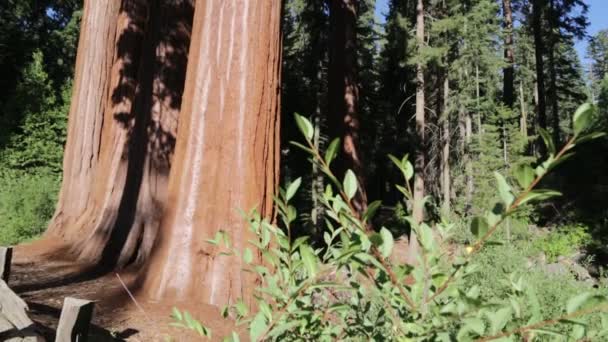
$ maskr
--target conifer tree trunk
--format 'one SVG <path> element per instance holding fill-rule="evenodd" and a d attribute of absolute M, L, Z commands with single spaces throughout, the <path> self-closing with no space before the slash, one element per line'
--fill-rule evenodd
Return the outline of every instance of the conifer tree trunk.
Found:
<path fill-rule="evenodd" d="M 442 210 L 445 215 L 449 214 L 451 205 L 451 185 L 450 162 L 450 132 L 449 109 L 449 94 L 450 90 L 449 85 L 449 80 L 446 74 L 444 81 L 444 94 L 443 101 L 444 99 L 443 107 L 444 113 L 443 117 L 442 130 L 443 140 L 441 164 L 442 166 L 442 196 L 443 194 Z"/>
<path fill-rule="evenodd" d="M 416 66 L 416 113 L 415 111 L 416 131 L 416 151 L 414 165 L 415 172 L 414 183 L 414 203 L 412 217 L 418 224 L 424 220 L 424 210 L 423 199 L 425 195 L 424 173 L 425 169 L 425 155 L 426 151 L 425 130 L 425 88 L 424 65 L 420 61 Z M 416 38 L 420 49 L 424 43 L 425 32 L 424 5 L 424 0 L 418 0 L 416 10 Z M 415 263 L 418 254 L 419 244 L 413 232 L 410 235 L 410 239 L 408 257 L 408 262 Z"/>
<path fill-rule="evenodd" d="M 91 171 L 84 187 L 87 191 L 86 204 L 69 215 L 71 221 L 63 220 L 63 197 L 74 191 L 84 191 L 72 187 L 72 175 L 66 174 L 58 214 L 49 232 L 63 238 L 78 259 L 106 268 L 125 265 L 130 262 L 143 262 L 151 251 L 166 199 L 166 186 L 173 153 L 177 122 L 183 87 L 193 8 L 189 0 L 163 1 L 124 0 L 120 1 L 91 1 L 85 6 L 96 6 L 101 3 L 121 3 L 111 37 L 106 42 L 113 54 L 109 59 L 94 62 L 111 66 L 103 91 L 96 95 L 103 99 L 96 111 L 91 111 L 76 101 L 72 114 L 85 116 L 86 120 L 100 122 L 99 133 L 95 137 L 97 154 L 89 159 Z M 66 165 L 82 159 L 81 151 L 72 153 L 68 144 L 66 155 Z M 80 135 L 89 133 L 85 130 L 69 132 L 76 141 Z M 94 20 L 90 11 L 82 23 Z M 88 48 L 104 51 L 96 45 Z M 72 202 L 76 199 L 66 197 L 66 201 Z M 87 39 L 80 44 L 89 44 Z"/>
<path fill-rule="evenodd" d="M 528 134 L 527 119 L 527 112 L 525 98 L 523 83 L 523 81 L 520 81 L 519 91 L 520 95 L 520 107 L 521 112 L 520 125 L 520 131 L 523 137 L 527 138 Z"/>
<path fill-rule="evenodd" d="M 511 0 L 502 0 L 504 20 L 505 38 L 504 54 L 507 65 L 503 70 L 503 102 L 507 107 L 512 108 L 514 104 L 514 56 L 513 33 L 513 22 Z"/>
<path fill-rule="evenodd" d="M 537 121 L 540 128 L 547 129 L 546 106 L 545 86 L 544 77 L 544 62 L 543 57 L 545 52 L 542 28 L 542 14 L 545 4 L 545 0 L 533 0 L 532 13 L 532 25 L 535 50 L 536 72 L 537 111 L 538 116 Z"/>
<path fill-rule="evenodd" d="M 555 146 L 560 146 L 559 106 L 559 102 L 557 88 L 557 74 L 555 56 L 556 42 L 557 38 L 555 35 L 554 30 L 558 29 L 556 21 L 555 5 L 553 0 L 550 0 L 550 8 L 549 23 L 551 27 L 552 36 L 549 38 L 550 46 L 548 50 L 548 59 L 550 75 L 550 89 L 549 96 L 551 105 L 552 133 Z"/>
<path fill-rule="evenodd" d="M 242 271 L 245 265 L 240 257 L 222 255 L 226 250 L 208 243 L 221 229 L 229 236 L 233 248 L 242 251 L 255 236 L 238 210 L 248 211 L 254 208 L 261 216 L 269 218 L 273 213 L 273 196 L 278 182 L 279 152 L 279 108 L 281 52 L 280 18 L 281 0 L 251 1 L 213 1 L 197 0 L 184 95 L 184 104 L 180 112 L 179 131 L 169 184 L 168 203 L 155 248 L 143 284 L 143 293 L 156 300 L 204 302 L 220 306 L 232 303 L 241 298 L 251 305 L 255 279 L 253 273 Z"/>
<path fill-rule="evenodd" d="M 364 172 L 364 167 L 359 145 L 360 123 L 358 111 L 359 93 L 356 76 L 357 56 L 356 28 L 358 0 L 330 0 L 330 28 L 328 104 L 329 111 L 328 116 L 328 121 L 330 136 L 340 137 L 342 141 L 342 152 L 336 163 L 336 173 L 340 179 L 347 169 L 351 169 L 357 177 L 359 185 L 357 193 L 352 201 L 354 207 L 359 213 L 363 213 L 367 206 L 366 182 Z"/>

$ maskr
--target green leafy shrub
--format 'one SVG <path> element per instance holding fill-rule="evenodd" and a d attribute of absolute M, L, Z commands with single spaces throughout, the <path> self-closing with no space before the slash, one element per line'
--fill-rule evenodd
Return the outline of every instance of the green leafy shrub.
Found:
<path fill-rule="evenodd" d="M 591 236 L 588 232 L 588 227 L 580 224 L 569 225 L 550 232 L 534 241 L 533 246 L 534 250 L 540 252 L 544 253 L 548 262 L 555 262 L 559 256 L 570 256 L 576 252 L 582 247 L 592 242 Z"/>
<path fill-rule="evenodd" d="M 247 249 L 230 251 L 248 264 L 247 271 L 258 275 L 262 285 L 256 288 L 254 307 L 248 307 L 243 300 L 222 309 L 223 315 L 247 326 L 250 341 L 278 340 L 295 341 L 377 340 L 418 341 L 523 340 L 530 341 L 554 340 L 605 339 L 608 335 L 608 303 L 606 298 L 594 292 L 577 293 L 565 299 L 553 317 L 544 319 L 540 301 L 526 276 L 511 273 L 504 281 L 505 286 L 488 291 L 482 288 L 481 278 L 475 278 L 485 266 L 477 261 L 489 242 L 496 242 L 494 234 L 506 219 L 517 212 L 522 205 L 557 195 L 554 191 L 535 189 L 539 182 L 577 142 L 585 140 L 579 120 L 590 114 L 591 108 L 587 106 L 580 109 L 574 117 L 576 137 L 570 140 L 560 152 L 551 149 L 550 158 L 535 169 L 528 166 L 522 168 L 515 177 L 523 191 L 518 192 L 499 174 L 495 174 L 500 200 L 493 210 L 471 220 L 470 228 L 474 238 L 465 250 L 451 251 L 445 246 L 455 225 L 445 222 L 428 223 L 415 221 L 410 215 L 405 217 L 421 246 L 414 265 L 397 263 L 390 260 L 395 242 L 392 233 L 384 227 L 375 233 L 367 230 L 367 224 L 379 206 L 378 202 L 372 203 L 360 218 L 350 203 L 359 186 L 352 171 L 347 171 L 343 180 L 338 180 L 329 168 L 339 145 L 332 143 L 323 156 L 312 145 L 313 128 L 309 121 L 296 115 L 297 123 L 309 145 L 295 144 L 312 155 L 313 162 L 325 173 L 332 184 L 327 186 L 322 200 L 325 210 L 324 248 L 316 249 L 309 244 L 307 236 L 291 239 L 291 229 L 298 216 L 297 210 L 290 202 L 301 183 L 300 178 L 281 190 L 275 201 L 280 225 L 271 223 L 254 212 L 250 213 L 250 228 L 258 237 Z M 413 177 L 413 168 L 407 157 L 400 159 L 391 157 L 402 173 L 406 183 L 397 186 L 408 202 L 413 201 L 410 183 Z M 221 231 L 209 242 L 231 250 L 228 236 Z M 584 318 L 593 313 L 600 320 L 599 324 L 589 324 Z M 204 327 L 189 323 L 189 329 L 208 331 Z M 234 333 L 225 340 L 238 341 L 240 336 Z M 262 255 L 262 263 L 254 262 L 253 255 Z"/>
<path fill-rule="evenodd" d="M 48 221 L 53 215 L 60 179 L 57 175 L 49 172 L 45 173 L 41 172 L 34 175 L 23 172 L 0 170 L 0 245 L 11 245 L 34 237 L 42 233 L 46 228 Z"/>

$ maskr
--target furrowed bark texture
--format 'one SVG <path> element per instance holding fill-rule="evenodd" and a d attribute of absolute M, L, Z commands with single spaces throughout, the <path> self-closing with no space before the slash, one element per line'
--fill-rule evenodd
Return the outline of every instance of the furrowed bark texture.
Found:
<path fill-rule="evenodd" d="M 332 134 L 331 138 L 340 137 L 342 141 L 342 151 L 335 163 L 335 171 L 339 179 L 343 177 L 347 169 L 351 169 L 357 177 L 359 185 L 357 193 L 352 200 L 353 206 L 359 213 L 363 213 L 367 207 L 367 197 L 364 170 L 359 144 L 360 121 L 358 112 L 359 92 L 356 79 L 357 64 L 356 39 L 357 0 L 330 0 L 330 38 L 328 83 L 328 122 L 329 130 Z"/>
<path fill-rule="evenodd" d="M 96 147 L 95 164 L 89 172 L 88 184 L 84 184 L 88 192 L 86 205 L 71 213 L 72 221 L 53 225 L 53 231 L 71 245 L 72 251 L 79 259 L 105 267 L 122 266 L 133 261 L 142 262 L 150 253 L 164 208 L 168 176 L 172 158 L 184 79 L 193 9 L 189 1 L 158 0 L 154 1 L 124 0 L 120 4 L 120 9 L 115 27 L 114 39 L 106 42 L 113 52 L 106 91 L 106 101 L 100 111 L 79 113 L 91 120 L 98 120 L 102 122 Z M 71 155 L 66 154 L 66 160 L 81 157 L 78 153 Z M 83 192 L 82 188 L 71 188 L 69 192 Z M 72 132 L 76 136 L 89 132 Z M 92 50 L 104 50 L 96 45 Z M 72 178 L 64 176 L 68 183 Z M 97 3 L 90 1 L 87 6 Z"/>
<path fill-rule="evenodd" d="M 196 6 L 183 105 L 180 116 L 179 133 L 169 185 L 168 204 L 151 261 L 144 280 L 142 291 L 154 300 L 187 301 L 201 301 L 220 306 L 244 298 L 247 303 L 251 303 L 256 280 L 252 273 L 242 271 L 245 266 L 240 257 L 221 255 L 223 248 L 208 243 L 221 230 L 227 233 L 234 249 L 243 250 L 255 236 L 238 210 L 248 211 L 255 208 L 263 217 L 270 217 L 273 213 L 273 198 L 278 181 L 279 151 L 280 36 L 281 0 L 251 1 L 210 1 L 198 0 Z"/>
<path fill-rule="evenodd" d="M 63 164 L 63 181 L 55 214 L 46 232 L 47 236 L 69 236 L 67 227 L 71 227 L 84 211 L 90 201 L 93 176 L 98 160 L 103 113 L 108 99 L 108 85 L 110 81 L 111 68 L 115 47 L 114 40 L 121 2 L 112 0 L 103 0 L 99 1 L 85 1 L 81 25 L 72 98 L 68 122 L 68 131 Z M 100 50 L 99 46 L 106 47 Z"/>

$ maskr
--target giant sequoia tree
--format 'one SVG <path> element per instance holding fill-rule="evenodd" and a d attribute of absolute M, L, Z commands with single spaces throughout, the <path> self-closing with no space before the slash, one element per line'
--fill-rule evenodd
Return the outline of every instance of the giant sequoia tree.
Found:
<path fill-rule="evenodd" d="M 189 0 L 173 1 L 86 1 L 84 12 L 77 61 L 75 83 L 69 121 L 68 136 L 64 160 L 64 180 L 55 216 L 47 232 L 48 236 L 57 236 L 67 243 L 79 259 L 106 267 L 124 265 L 133 260 L 143 261 L 150 252 L 164 209 L 167 179 L 170 168 L 183 87 L 193 7 Z"/>
<path fill-rule="evenodd" d="M 169 186 L 169 202 L 161 226 L 157 248 L 147 273 L 145 289 L 153 298 L 164 299 L 200 300 L 221 306 L 243 297 L 251 301 L 253 275 L 244 271 L 242 258 L 223 256 L 220 249 L 208 243 L 221 229 L 229 235 L 234 248 L 241 250 L 255 237 L 238 211 L 254 209 L 264 217 L 271 216 L 273 196 L 278 179 L 279 142 L 278 138 L 279 116 L 280 57 L 281 45 L 280 27 L 281 1 L 246 1 L 242 4 L 199 0 L 196 5 L 192 42 L 175 156 Z"/>
<path fill-rule="evenodd" d="M 64 179 L 55 215 L 46 234 L 47 239 L 62 241 L 75 258 L 105 270 L 150 260 L 144 285 L 147 293 L 156 298 L 197 299 L 220 305 L 248 295 L 253 279 L 244 272 L 238 258 L 223 257 L 207 241 L 222 229 L 230 236 L 235 248 L 242 248 L 253 238 L 238 210 L 254 210 L 267 217 L 272 214 L 272 199 L 278 179 L 278 150 L 281 1 L 197 1 L 196 6 L 189 0 L 104 0 L 85 2 L 77 60 L 75 81 L 64 161 Z"/>

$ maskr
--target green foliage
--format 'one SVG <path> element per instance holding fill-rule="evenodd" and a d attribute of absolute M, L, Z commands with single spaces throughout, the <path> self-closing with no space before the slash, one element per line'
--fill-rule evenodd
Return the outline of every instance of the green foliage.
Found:
<path fill-rule="evenodd" d="M 589 244 L 592 239 L 588 227 L 578 224 L 576 225 L 570 225 L 561 227 L 534 241 L 533 246 L 535 250 L 544 253 L 549 262 L 555 262 L 559 256 L 569 257 L 581 248 Z"/>
<path fill-rule="evenodd" d="M 475 280 L 484 264 L 479 261 L 487 243 L 503 222 L 518 211 L 522 202 L 534 190 L 533 186 L 520 192 L 500 175 L 497 179 L 504 203 L 497 203 L 498 209 L 473 219 L 472 229 L 477 239 L 467 249 L 447 255 L 445 243 L 449 238 L 455 225 L 445 222 L 437 222 L 432 226 L 414 221 L 408 214 L 407 219 L 421 247 L 414 265 L 402 264 L 390 259 L 395 244 L 392 234 L 384 227 L 378 232 L 368 231 L 366 223 L 358 217 L 350 202 L 350 196 L 357 188 L 348 175 L 341 182 L 335 178 L 324 159 L 309 138 L 305 138 L 307 144 L 300 146 L 311 156 L 311 160 L 330 178 L 334 186 L 327 186 L 321 201 L 325 209 L 324 249 L 316 249 L 308 243 L 308 237 L 291 238 L 297 210 L 289 201 L 300 184 L 300 179 L 292 183 L 276 197 L 279 224 L 275 225 L 253 211 L 249 217 L 250 228 L 258 238 L 249 242 L 264 261 L 253 264 L 250 250 L 232 252 L 241 256 L 248 266 L 245 271 L 256 273 L 262 282 L 255 292 L 256 307 L 248 309 L 242 300 L 222 309 L 224 316 L 236 320 L 237 325 L 246 324 L 251 341 L 280 340 L 294 341 L 307 340 L 323 341 L 344 340 L 468 341 L 477 339 L 513 341 L 520 338 L 530 341 L 540 341 L 558 336 L 562 339 L 577 340 L 583 338 L 600 339 L 608 335 L 608 319 L 603 319 L 597 324 L 590 324 L 585 318 L 592 313 L 604 317 L 608 309 L 608 299 L 594 292 L 579 293 L 562 301 L 554 316 L 544 318 L 537 290 L 523 275 L 511 274 L 506 278 L 506 285 L 493 292 L 484 292 L 482 278 Z M 538 169 L 533 184 L 537 184 L 576 142 L 574 138 Z M 411 199 L 409 161 L 392 158 L 403 174 L 407 186 L 398 188 Z M 306 118 L 298 116 L 299 126 L 305 137 L 311 136 Z M 210 243 L 230 245 L 224 233 L 219 233 Z M 496 272 L 487 271 L 496 283 Z M 235 333 L 224 340 L 235 341 Z"/>
<path fill-rule="evenodd" d="M 62 97 L 58 100 L 55 96 L 53 87 L 44 69 L 42 53 L 38 51 L 34 53 L 32 63 L 25 69 L 22 81 L 18 84 L 16 96 L 13 100 L 14 109 L 19 109 L 24 117 L 23 121 L 12 134 L 5 143 L 6 147 L 0 151 L 0 166 L 18 170 L 37 168 L 47 169 L 58 174 L 61 170 L 63 147 L 65 141 L 67 121 L 67 114 L 69 110 L 69 97 L 71 93 L 71 82 L 67 83 L 62 90 Z"/>
<path fill-rule="evenodd" d="M 55 173 L 38 173 L 33 175 L 17 171 L 0 170 L 0 245 L 11 245 L 36 236 L 42 233 L 46 228 L 48 220 L 53 216 L 57 193 L 59 189 L 60 179 Z"/>

